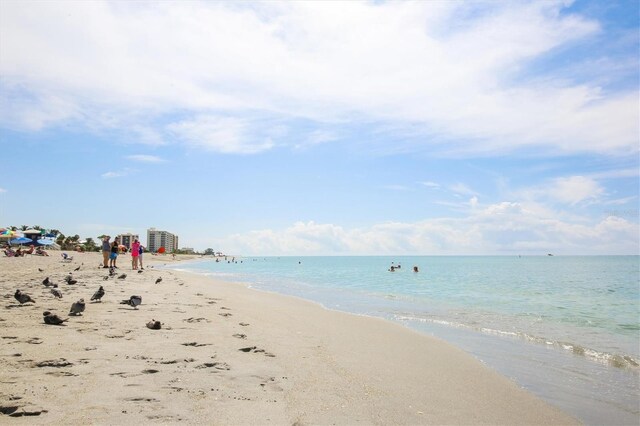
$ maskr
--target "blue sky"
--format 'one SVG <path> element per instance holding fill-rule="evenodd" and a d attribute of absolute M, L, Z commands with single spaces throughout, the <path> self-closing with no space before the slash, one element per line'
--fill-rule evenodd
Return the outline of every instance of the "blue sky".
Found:
<path fill-rule="evenodd" d="M 0 144 L 5 162 L 0 175 L 0 226 L 38 225 L 85 237 L 132 231 L 144 235 L 149 226 L 179 234 L 181 246 L 243 254 L 311 255 L 320 254 L 633 254 L 639 253 L 639 47 L 638 2 L 562 1 L 488 2 L 55 2 L 1 1 L 0 6 Z"/>

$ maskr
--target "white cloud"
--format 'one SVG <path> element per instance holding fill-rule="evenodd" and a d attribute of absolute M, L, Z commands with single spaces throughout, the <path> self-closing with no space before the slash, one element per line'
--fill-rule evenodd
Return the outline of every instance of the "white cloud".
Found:
<path fill-rule="evenodd" d="M 429 188 L 436 189 L 440 188 L 440 185 L 437 183 L 429 181 L 424 181 L 426 182 L 421 182 L 421 184 Z"/>
<path fill-rule="evenodd" d="M 246 118 L 258 115 L 287 120 L 306 119 L 325 124 L 355 122 L 372 126 L 384 124 L 430 136 L 417 138 L 422 146 L 449 144 L 447 150 L 467 152 L 502 152 L 532 146 L 567 152 L 637 152 L 639 106 L 636 91 L 607 93 L 596 83 L 573 83 L 561 77 L 525 78 L 530 62 L 603 31 L 596 21 L 560 13 L 566 2 L 346 2 L 188 3 L 64 2 L 24 2 L 3 2 L 0 27 L 1 114 L 3 125 L 35 130 L 71 121 L 93 128 L 101 126 L 137 130 L 139 143 L 160 144 L 173 140 L 155 130 L 158 121 L 177 112 L 182 118 L 168 128 L 190 145 L 221 152 L 254 153 L 268 149 L 274 144 L 264 131 Z M 330 129 L 317 136 L 316 141 L 325 141 Z"/>
<path fill-rule="evenodd" d="M 593 201 L 599 199 L 605 192 L 603 187 L 594 180 L 590 178 L 581 176 L 573 176 L 566 178 L 556 178 L 548 189 L 548 194 L 553 198 L 561 202 L 574 205 L 584 201 Z"/>
<path fill-rule="evenodd" d="M 122 170 L 114 171 L 109 171 L 102 174 L 101 177 L 105 179 L 109 179 L 123 177 L 130 175 L 133 171 L 132 169 L 120 169 Z"/>
<path fill-rule="evenodd" d="M 273 143 L 269 137 L 265 138 L 260 141 L 250 140 L 249 128 L 250 124 L 246 120 L 230 117 L 200 116 L 193 120 L 185 120 L 168 126 L 169 130 L 188 145 L 198 147 L 217 152 L 228 153 L 251 154 L 267 150 L 273 147 Z"/>
<path fill-rule="evenodd" d="M 463 183 L 457 183 L 455 184 L 450 186 L 449 189 L 456 194 L 461 195 L 466 195 L 466 196 L 470 195 L 474 196 L 475 195 L 479 195 L 478 193 Z"/>
<path fill-rule="evenodd" d="M 161 163 L 167 161 L 157 156 L 141 154 L 136 154 L 138 155 L 132 155 L 126 156 L 126 158 L 132 161 L 147 163 Z"/>
<path fill-rule="evenodd" d="M 553 212 L 541 213 L 516 202 L 501 202 L 482 208 L 472 209 L 466 216 L 458 219 L 445 218 L 409 223 L 392 222 L 374 225 L 370 227 L 348 229 L 332 224 L 320 224 L 313 222 L 299 222 L 283 230 L 264 230 L 232 235 L 216 242 L 230 252 L 252 255 L 256 254 L 271 255 L 386 254 L 494 254 L 519 253 L 545 254 L 549 252 L 560 254 L 621 254 L 638 253 L 640 229 L 638 225 L 619 217 L 608 217 L 600 221 L 590 222 L 564 220 Z"/>
<path fill-rule="evenodd" d="M 9 192 L 5 189 L 0 187 L 0 193 L 4 193 Z"/>

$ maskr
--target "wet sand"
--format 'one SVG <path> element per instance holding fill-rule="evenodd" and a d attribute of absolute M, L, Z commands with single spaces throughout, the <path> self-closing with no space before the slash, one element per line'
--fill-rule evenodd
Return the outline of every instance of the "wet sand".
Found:
<path fill-rule="evenodd" d="M 127 273 L 126 279 L 108 278 L 108 270 L 99 268 L 101 253 L 74 253 L 72 263 L 62 262 L 59 252 L 52 251 L 50 257 L 0 258 L 0 424 L 124 424 L 136 423 L 277 424 L 576 424 L 576 420 L 525 391 L 454 346 L 383 320 L 335 312 L 296 298 L 268 293 L 187 273 L 157 269 L 151 266 L 182 261 L 190 257 L 145 256 L 145 272 L 131 271 L 128 255 L 120 256 L 118 274 Z M 42 312 L 49 311 L 70 319 L 60 326 L 44 325 Z M 70 306 L 81 297 L 87 305 L 81 316 L 67 316 Z M 45 277 L 58 284 L 64 298 L 58 300 L 42 282 Z M 13 297 L 17 288 L 30 295 L 36 302 L 22 305 Z M 142 303 L 137 309 L 119 302 L 133 295 L 142 296 Z M 101 302 L 89 301 L 100 285 L 106 290 Z M 153 319 L 162 322 L 161 330 L 148 329 L 145 325 Z M 71 286 L 63 280 L 70 271 L 78 282 Z"/>

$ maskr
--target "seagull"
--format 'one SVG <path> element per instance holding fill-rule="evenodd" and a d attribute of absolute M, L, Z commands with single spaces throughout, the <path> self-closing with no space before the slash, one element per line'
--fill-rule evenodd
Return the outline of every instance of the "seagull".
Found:
<path fill-rule="evenodd" d="M 19 289 L 15 292 L 14 296 L 15 298 L 21 305 L 25 303 L 29 303 L 30 302 L 35 303 L 35 299 L 34 301 L 28 294 L 24 293 L 22 293 Z"/>
<path fill-rule="evenodd" d="M 72 285 L 76 284 L 78 281 L 73 279 L 71 272 L 70 274 L 65 277 L 65 282 L 66 280 L 67 284 Z"/>
<path fill-rule="evenodd" d="M 161 329 L 161 322 L 153 319 L 146 324 L 147 328 L 152 329 L 158 330 Z"/>
<path fill-rule="evenodd" d="M 119 303 L 121 304 L 125 304 L 131 306 L 135 309 L 137 309 L 137 306 L 141 304 L 142 300 L 141 296 L 132 295 L 128 300 L 123 300 Z"/>
<path fill-rule="evenodd" d="M 44 323 L 46 324 L 53 325 L 60 325 L 65 322 L 68 321 L 68 318 L 62 320 L 59 316 L 48 311 L 44 311 L 46 312 L 43 312 Z"/>
<path fill-rule="evenodd" d="M 42 284 L 48 287 L 51 285 L 52 285 L 52 283 L 49 278 L 50 277 L 46 277 L 42 282 Z"/>
<path fill-rule="evenodd" d="M 124 279 L 128 276 L 124 273 L 120 275 L 116 278 L 120 279 Z"/>
<path fill-rule="evenodd" d="M 100 286 L 98 290 L 95 292 L 91 298 L 91 300 L 95 300 L 101 302 L 101 298 L 104 296 L 105 292 L 103 286 Z"/>
<path fill-rule="evenodd" d="M 61 292 L 57 287 L 58 286 L 54 284 L 54 288 L 50 288 L 52 289 L 50 290 L 53 295 L 58 298 L 62 298 L 63 296 Z"/>
<path fill-rule="evenodd" d="M 81 315 L 81 314 L 85 309 L 85 303 L 83 297 L 76 302 L 73 303 L 70 310 L 69 315 Z"/>
<path fill-rule="evenodd" d="M 155 284 L 157 284 L 161 282 L 162 281 L 162 277 L 160 277 L 156 279 Z"/>

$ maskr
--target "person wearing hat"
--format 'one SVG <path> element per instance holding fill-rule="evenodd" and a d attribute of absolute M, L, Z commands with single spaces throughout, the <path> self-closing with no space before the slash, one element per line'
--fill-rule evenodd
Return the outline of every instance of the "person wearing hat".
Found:
<path fill-rule="evenodd" d="M 103 264 L 103 268 L 109 268 L 109 260 L 111 249 L 109 241 L 110 240 L 110 236 L 106 235 L 104 236 L 103 237 L 102 244 Z"/>

